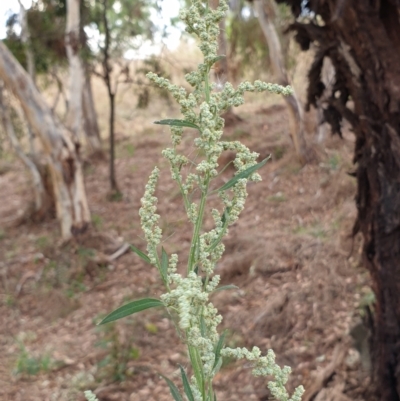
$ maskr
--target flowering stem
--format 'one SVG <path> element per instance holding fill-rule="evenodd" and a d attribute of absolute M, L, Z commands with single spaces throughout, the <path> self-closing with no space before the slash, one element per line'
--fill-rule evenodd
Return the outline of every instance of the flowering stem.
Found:
<path fill-rule="evenodd" d="M 210 182 L 210 178 L 206 177 L 204 188 L 202 190 L 201 200 L 200 201 L 198 215 L 194 229 L 192 238 L 189 258 L 188 263 L 188 270 L 187 268 L 188 273 L 194 270 L 195 260 L 196 254 L 197 244 L 199 237 L 201 228 L 203 224 L 203 220 L 204 216 L 205 208 L 208 192 Z"/>

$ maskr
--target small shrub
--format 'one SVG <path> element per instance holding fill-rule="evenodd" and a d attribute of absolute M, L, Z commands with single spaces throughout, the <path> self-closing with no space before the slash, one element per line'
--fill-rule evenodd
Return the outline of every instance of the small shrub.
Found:
<path fill-rule="evenodd" d="M 147 245 L 147 252 L 132 247 L 140 258 L 156 268 L 165 287 L 165 293 L 158 298 L 145 298 L 131 302 L 112 312 L 102 320 L 102 325 L 153 307 L 165 308 L 174 321 L 179 337 L 187 348 L 192 377 L 188 377 L 185 368 L 179 366 L 184 394 L 189 401 L 217 401 L 217 396 L 213 387 L 213 379 L 225 361 L 244 359 L 250 362 L 254 376 L 267 376 L 273 379 L 267 384 L 274 399 L 282 401 L 300 401 L 304 390 L 300 385 L 290 397 L 285 387 L 290 373 L 290 367 L 280 368 L 275 362 L 275 355 L 271 349 L 263 356 L 257 346 L 250 350 L 238 347 L 232 348 L 226 345 L 225 334 L 218 331 L 222 318 L 210 299 L 216 291 L 233 288 L 219 286 L 220 276 L 213 272 L 225 249 L 222 240 L 228 233 L 229 227 L 237 221 L 244 207 L 247 194 L 247 183 L 260 181 L 262 177 L 257 172 L 269 159 L 257 162 L 258 154 L 251 151 L 239 141 L 222 141 L 224 120 L 221 116 L 227 109 L 244 104 L 244 92 L 259 92 L 268 91 L 286 95 L 292 93 L 290 88 L 258 81 L 240 83 L 236 89 L 228 82 L 218 91 L 210 82 L 210 71 L 220 58 L 217 54 L 217 42 L 220 22 L 228 8 L 227 0 L 220 0 L 217 9 L 211 9 L 207 1 L 193 0 L 191 7 L 180 12 L 180 18 L 186 23 L 188 32 L 196 35 L 199 39 L 199 46 L 205 58 L 196 71 L 185 74 L 186 81 L 194 88 L 191 93 L 154 73 L 147 74 L 148 78 L 161 88 L 166 89 L 181 107 L 182 119 L 166 119 L 155 123 L 171 127 L 172 145 L 161 153 L 168 160 L 172 177 L 180 191 L 188 221 L 193 231 L 188 259 L 179 263 L 179 255 L 173 254 L 169 255 L 161 243 L 163 232 L 159 225 L 160 217 L 157 213 L 157 198 L 155 194 L 160 172 L 157 166 L 152 170 L 141 201 L 142 206 L 139 213 Z M 234 152 L 236 156 L 233 162 L 236 172 L 225 184 L 218 181 L 221 170 L 218 161 L 223 152 Z M 181 144 L 184 129 L 194 130 L 198 134 L 193 142 L 199 153 L 195 163 L 182 153 Z M 175 401 L 183 401 L 182 391 L 170 380 L 164 377 Z M 209 204 L 210 196 L 217 194 L 220 201 L 219 208 L 211 208 Z M 210 231 L 205 228 L 206 217 L 212 217 L 215 226 Z M 95 400 L 93 394 L 87 393 L 87 399 Z M 187 273 L 180 273 L 184 268 Z"/>

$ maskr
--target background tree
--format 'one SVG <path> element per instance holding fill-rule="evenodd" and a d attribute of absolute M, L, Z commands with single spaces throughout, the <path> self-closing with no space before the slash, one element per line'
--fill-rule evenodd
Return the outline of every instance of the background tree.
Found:
<path fill-rule="evenodd" d="M 79 150 L 79 145 L 51 111 L 50 107 L 44 101 L 30 77 L 2 42 L 0 42 L 0 79 L 4 81 L 5 85 L 16 97 L 20 102 L 28 122 L 39 136 L 44 154 L 48 161 L 52 180 L 57 216 L 60 221 L 62 238 L 67 239 L 76 234 L 85 230 L 90 222 L 90 215 L 84 185 L 83 174 Z"/>
<path fill-rule="evenodd" d="M 278 83 L 282 85 L 289 85 L 289 81 L 284 58 L 282 48 L 277 30 L 274 24 L 274 19 L 276 12 L 274 8 L 275 3 L 271 0 L 255 0 L 253 3 L 256 11 L 258 20 L 268 45 L 270 60 L 270 64 L 272 68 L 273 74 Z M 295 93 L 291 95 L 283 97 L 288 108 L 290 123 L 290 132 L 294 147 L 297 155 L 302 162 L 306 162 L 310 160 L 311 155 L 306 143 L 304 126 L 303 113 L 302 107 Z"/>
<path fill-rule="evenodd" d="M 69 82 L 69 87 L 66 106 L 67 124 L 75 131 L 83 126 L 83 136 L 93 152 L 101 152 L 101 144 L 96 112 L 94 106 L 91 88 L 91 81 L 88 73 L 89 69 L 88 64 L 92 56 L 88 46 L 84 27 L 90 23 L 90 14 L 88 6 L 84 1 L 72 1 L 67 4 L 66 0 L 40 0 L 32 3 L 32 7 L 24 13 L 27 21 L 26 30 L 30 36 L 28 42 L 22 30 L 20 35 L 17 27 L 20 19 L 17 14 L 9 17 L 7 37 L 4 42 L 21 64 L 26 67 L 27 71 L 36 70 L 38 74 L 53 78 L 58 89 L 54 102 L 53 109 L 57 106 L 60 95 L 64 93 L 63 78 L 59 76 L 58 71 L 64 71 L 67 67 L 69 61 L 73 67 L 75 79 Z M 75 29 L 73 35 L 76 39 L 74 47 L 77 51 L 76 56 L 69 41 L 71 28 Z M 84 83 L 82 90 L 77 90 L 76 85 L 80 82 Z M 76 121 L 77 109 L 81 110 L 78 116 L 80 122 Z M 31 58 L 35 60 L 32 68 L 31 63 Z M 76 99 L 79 93 L 82 95 L 80 99 Z M 77 64 L 81 73 L 77 73 Z M 69 111 L 69 104 L 73 106 Z M 83 74 L 84 78 L 78 79 Z M 69 99 L 72 93 L 73 99 Z"/>
<path fill-rule="evenodd" d="M 1 119 L 4 131 L 8 137 L 12 147 L 18 157 L 29 170 L 32 178 L 34 194 L 34 211 L 30 217 L 34 217 L 35 219 L 43 217 L 47 213 L 50 206 L 50 197 L 46 190 L 38 167 L 31 158 L 24 151 L 20 143 L 17 135 L 15 131 L 13 122 L 11 120 L 11 109 L 5 95 L 5 90 L 2 82 L 0 85 L 0 105 Z"/>
<path fill-rule="evenodd" d="M 97 74 L 103 79 L 106 86 L 109 99 L 110 108 L 109 119 L 109 134 L 110 158 L 109 171 L 110 187 L 112 192 L 119 193 L 115 170 L 115 99 L 121 77 L 123 81 L 129 76 L 129 68 L 128 64 L 117 67 L 118 63 L 113 64 L 113 60 L 121 61 L 124 57 L 124 53 L 129 49 L 136 48 L 134 40 L 140 36 L 142 39 L 152 36 L 152 30 L 153 26 L 150 21 L 150 8 L 156 4 L 152 1 L 136 0 L 96 0 L 96 5 L 92 16 L 92 20 L 97 29 L 102 35 L 102 39 L 99 48 L 102 68 L 102 72 Z M 117 69 L 115 74 L 112 72 Z"/>
<path fill-rule="evenodd" d="M 66 29 L 65 38 L 65 43 L 69 66 L 69 105 L 66 120 L 67 127 L 71 130 L 74 136 L 78 138 L 81 130 L 82 114 L 84 71 L 80 55 L 81 51 L 80 29 L 81 25 L 80 8 L 80 0 L 67 0 L 67 7 Z"/>
<path fill-rule="evenodd" d="M 324 118 L 331 124 L 333 132 L 340 134 L 342 119 L 349 121 L 356 138 L 354 161 L 356 165 L 357 192 L 356 201 L 358 214 L 353 233 L 361 232 L 364 238 L 363 253 L 363 262 L 370 272 L 376 298 L 372 331 L 373 374 L 379 401 L 398 401 L 400 397 L 400 181 L 400 9 L 398 1 L 390 0 L 363 2 L 355 0 L 315 0 L 311 1 L 287 0 L 297 20 L 290 28 L 296 32 L 296 39 L 305 51 L 312 43 L 317 47 L 314 62 L 309 74 L 308 105 L 315 105 L 325 89 L 321 79 L 321 70 L 325 56 L 331 60 L 336 73 L 332 94 L 325 103 Z"/>

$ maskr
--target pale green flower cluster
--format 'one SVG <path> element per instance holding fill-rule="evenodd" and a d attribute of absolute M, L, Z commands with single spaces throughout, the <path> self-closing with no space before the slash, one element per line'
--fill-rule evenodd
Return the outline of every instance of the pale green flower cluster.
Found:
<path fill-rule="evenodd" d="M 140 208 L 139 213 L 141 220 L 142 229 L 143 229 L 147 243 L 147 250 L 149 259 L 153 265 L 158 266 L 158 256 L 157 249 L 162 237 L 162 230 L 158 225 L 158 221 L 160 217 L 156 212 L 156 205 L 158 200 L 154 195 L 155 189 L 159 175 L 159 169 L 155 167 L 149 178 L 149 180 L 145 188 L 145 193 L 141 200 L 142 207 Z"/>
<path fill-rule="evenodd" d="M 87 401 L 99 401 L 95 394 L 90 390 L 86 390 L 88 391 L 84 391 L 84 394 Z"/>
<path fill-rule="evenodd" d="M 286 365 L 283 369 L 275 363 L 275 353 L 269 349 L 266 356 L 261 356 L 261 352 L 258 347 L 254 347 L 251 351 L 245 348 L 238 348 L 234 349 L 226 347 L 221 352 L 222 356 L 238 359 L 245 359 L 253 364 L 252 372 L 254 376 L 272 376 L 275 380 L 267 383 L 272 395 L 278 400 L 283 401 L 301 401 L 301 397 L 304 392 L 303 386 L 298 386 L 291 397 L 290 397 L 285 387 L 292 369 Z"/>
<path fill-rule="evenodd" d="M 219 338 L 217 327 L 223 319 L 209 299 L 209 294 L 213 292 L 217 287 L 219 283 L 220 277 L 215 275 L 204 288 L 202 278 L 194 272 L 190 272 L 187 277 L 183 277 L 179 274 L 175 273 L 176 267 L 169 269 L 169 273 L 168 277 L 169 283 L 174 289 L 167 293 L 162 295 L 161 299 L 168 308 L 177 312 L 179 319 L 178 323 L 181 330 L 185 331 L 188 345 L 195 348 L 199 353 L 203 365 L 202 369 L 205 377 L 209 379 L 213 377 L 213 367 L 215 360 L 215 356 L 214 347 Z"/>

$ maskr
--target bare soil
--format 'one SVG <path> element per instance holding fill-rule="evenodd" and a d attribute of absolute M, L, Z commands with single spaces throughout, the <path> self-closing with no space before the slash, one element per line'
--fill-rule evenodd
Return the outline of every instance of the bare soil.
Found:
<path fill-rule="evenodd" d="M 110 200 L 106 161 L 89 161 L 86 166 L 86 183 L 93 220 L 91 232 L 69 244 L 61 244 L 57 221 L 15 226 L 15 220 L 22 215 L 31 195 L 26 172 L 16 162 L 0 176 L 1 193 L 0 212 L 0 331 L 0 400 L 21 401 L 83 400 L 83 390 L 92 389 L 100 400 L 159 401 L 172 399 L 160 374 L 177 379 L 178 364 L 187 365 L 187 358 L 168 316 L 162 310 L 150 310 L 107 326 L 95 326 L 101 317 L 126 301 L 147 296 L 157 296 L 162 289 L 156 272 L 133 253 L 127 252 L 111 264 L 103 262 L 126 241 L 144 250 L 138 214 L 142 194 L 148 177 L 155 163 L 164 170 L 158 190 L 161 223 L 166 239 L 163 245 L 168 253 L 180 252 L 183 256 L 189 247 L 190 233 L 185 225 L 178 189 L 168 177 L 168 167 L 160 152 L 169 141 L 168 129 L 150 124 L 155 118 L 148 115 L 130 123 L 125 121 L 118 134 L 117 167 L 118 182 L 123 194 L 122 199 Z M 264 351 L 272 347 L 279 363 L 294 368 L 288 388 L 303 384 L 307 390 L 304 400 L 362 400 L 368 385 L 367 363 L 353 346 L 350 331 L 360 320 L 361 307 L 370 299 L 369 277 L 360 264 L 360 238 L 351 239 L 351 229 L 356 213 L 354 201 L 355 180 L 347 174 L 352 170 L 351 157 L 354 144 L 350 133 L 345 132 L 344 139 L 330 138 L 317 149 L 320 161 L 304 166 L 298 165 L 290 142 L 286 109 L 279 104 L 251 104 L 238 112 L 242 120 L 227 128 L 226 138 L 241 140 L 264 157 L 272 153 L 272 160 L 262 169 L 263 182 L 250 186 L 246 209 L 226 240 L 226 253 L 218 268 L 224 284 L 235 284 L 241 289 L 216 293 L 214 300 L 224 318 L 222 326 L 228 329 L 228 345 L 233 346 L 258 346 Z M 228 361 L 216 378 L 219 401 L 252 400 L 270 400 L 265 378 L 253 378 L 248 363 Z M 233 171 L 227 169 L 221 179 L 228 180 Z M 184 145 L 189 154 L 191 149 L 189 138 Z"/>

